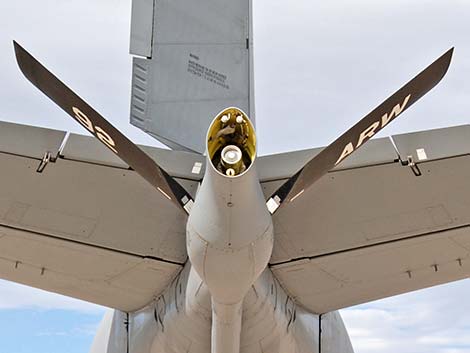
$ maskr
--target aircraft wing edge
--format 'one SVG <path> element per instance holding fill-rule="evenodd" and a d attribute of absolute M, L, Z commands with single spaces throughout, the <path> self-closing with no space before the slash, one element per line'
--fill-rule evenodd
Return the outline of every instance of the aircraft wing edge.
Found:
<path fill-rule="evenodd" d="M 470 168 L 470 125 L 436 129 L 392 136 L 398 161 L 382 163 L 375 163 L 372 159 L 369 164 L 330 172 L 290 207 L 280 210 L 273 217 L 275 233 L 273 254 L 269 266 L 285 289 L 301 305 L 316 313 L 323 313 L 469 277 L 470 273 L 470 213 L 468 209 Z M 275 180 L 262 183 L 266 196 L 284 180 Z"/>
<path fill-rule="evenodd" d="M 0 225 L 0 278 L 94 303 L 128 312 L 137 310 L 145 306 L 163 291 L 183 266 L 158 260 L 110 250 L 82 243 L 40 235 L 36 233 Z"/>
<path fill-rule="evenodd" d="M 316 257 L 301 259 L 271 266 L 272 271 L 283 287 L 298 303 L 314 313 L 321 314 L 381 299 L 459 280 L 470 277 L 470 224 L 466 226 L 418 236 L 352 250 L 348 250 Z"/>

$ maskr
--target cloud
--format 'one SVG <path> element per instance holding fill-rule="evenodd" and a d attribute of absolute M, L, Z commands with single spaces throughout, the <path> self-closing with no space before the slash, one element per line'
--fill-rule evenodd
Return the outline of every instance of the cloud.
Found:
<path fill-rule="evenodd" d="M 469 322 L 470 302 L 464 299 L 470 292 L 470 280 L 457 282 L 386 299 L 343 310 L 342 315 L 349 332 L 356 353 L 366 353 L 370 352 L 383 353 L 399 352 L 404 353 L 445 353 L 450 352 L 461 353 L 468 352 L 470 348 Z"/>
<path fill-rule="evenodd" d="M 17 66 L 13 51 L 12 41 L 16 40 L 21 44 L 49 69 L 132 139 L 145 144 L 158 144 L 155 140 L 129 124 L 129 108 L 131 67 L 132 57 L 128 54 L 131 2 L 127 0 L 82 1 L 78 0 L 61 1 L 55 0 L 35 1 L 0 1 L 0 20 L 2 27 L 0 34 L 0 76 L 2 80 L 0 87 L 0 120 L 59 129 L 84 134 L 85 131 L 23 77 Z"/>
<path fill-rule="evenodd" d="M 34 309 L 47 310 L 68 310 L 86 313 L 103 313 L 106 309 L 97 305 L 57 294 L 52 293 L 26 286 L 2 280 L 0 280 L 0 310 Z"/>
<path fill-rule="evenodd" d="M 94 324 L 87 324 L 72 328 L 68 330 L 47 330 L 36 332 L 34 336 L 41 337 L 54 337 L 59 336 L 64 337 L 62 336 L 74 337 L 91 336 L 95 336 L 99 327 L 99 323 Z"/>
<path fill-rule="evenodd" d="M 314 147 L 328 144 L 453 45 L 456 49 L 451 68 L 442 83 L 380 134 L 385 137 L 390 134 L 469 123 L 468 105 L 469 86 L 463 78 L 470 74 L 470 46 L 468 40 L 470 25 L 467 14 L 469 9 L 468 2 L 452 0 L 444 2 L 430 1 L 357 1 L 339 0 L 324 2 L 298 1 L 293 5 L 280 0 L 254 2 L 255 26 L 255 85 L 258 135 L 263 153 Z"/>

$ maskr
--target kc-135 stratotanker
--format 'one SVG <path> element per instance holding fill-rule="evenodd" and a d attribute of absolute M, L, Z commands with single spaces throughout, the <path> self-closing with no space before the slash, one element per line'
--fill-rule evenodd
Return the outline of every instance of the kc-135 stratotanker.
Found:
<path fill-rule="evenodd" d="M 454 49 L 450 49 L 326 148 L 258 157 L 254 114 L 251 1 L 223 1 L 217 5 L 205 0 L 195 7 L 186 0 L 162 3 L 156 11 L 154 2 L 133 0 L 131 36 L 132 72 L 131 123 L 167 145 L 170 149 L 135 145 L 16 42 L 14 48 L 19 66 L 25 77 L 97 139 L 53 130 L 0 122 L 0 129 L 7 132 L 0 158 L 2 169 L 0 195 L 0 277 L 110 307 L 97 333 L 90 353 L 276 353 L 285 352 L 313 353 L 354 352 L 338 309 L 470 276 L 469 214 L 464 201 L 468 196 L 468 153 L 463 153 L 463 128 L 434 130 L 369 140 L 439 83 L 447 72 Z M 435 146 L 436 135 L 452 140 L 452 149 L 442 154 Z M 21 135 L 28 136 L 30 147 L 21 149 L 11 141 Z"/>

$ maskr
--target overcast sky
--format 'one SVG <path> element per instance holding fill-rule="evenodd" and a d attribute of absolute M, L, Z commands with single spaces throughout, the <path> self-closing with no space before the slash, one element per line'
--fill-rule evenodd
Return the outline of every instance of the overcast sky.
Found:
<path fill-rule="evenodd" d="M 452 46 L 456 47 L 452 64 L 446 77 L 435 89 L 384 130 L 382 136 L 412 131 L 469 123 L 470 65 L 470 2 L 462 0 L 432 1 L 370 1 L 255 0 L 254 9 L 255 31 L 255 64 L 257 128 L 261 154 L 265 154 L 321 146 L 330 142 Z M 81 128 L 23 78 L 16 67 L 11 40 L 16 39 L 49 68 L 134 141 L 144 144 L 160 144 L 128 124 L 131 60 L 128 50 L 130 9 L 130 0 L 1 0 L 0 5 L 0 119 L 10 121 L 83 133 Z M 469 281 L 458 283 L 377 302 L 342 311 L 357 353 L 373 352 L 386 353 L 461 353 L 470 351 L 470 330 Z M 80 342 L 66 351 L 86 352 L 94 328 L 103 312 L 102 308 L 0 281 L 0 318 L 16 318 L 20 322 L 16 336 L 12 335 L 11 320 L 0 321 L 0 325 L 10 325 L 10 330 L 0 329 L 0 340 L 6 344 L 11 340 L 9 353 L 26 352 L 62 352 L 66 341 L 56 337 L 63 337 Z M 31 312 L 46 318 L 40 332 L 36 326 L 28 327 Z M 71 326 L 66 330 L 56 330 L 57 322 Z M 17 340 L 22 337 L 30 337 L 31 346 Z"/>

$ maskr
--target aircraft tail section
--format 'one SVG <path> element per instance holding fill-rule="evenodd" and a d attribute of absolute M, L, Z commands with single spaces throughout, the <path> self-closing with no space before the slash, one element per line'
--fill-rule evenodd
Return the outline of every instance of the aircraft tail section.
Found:
<path fill-rule="evenodd" d="M 148 133 L 173 149 L 203 153 L 205 148 L 205 136 L 210 122 L 220 111 L 230 106 L 239 107 L 253 117 L 254 113 L 253 99 L 251 0 L 221 0 L 216 2 L 209 0 L 133 0 L 130 51 L 134 54 L 133 65 L 130 120 L 132 124 Z"/>

